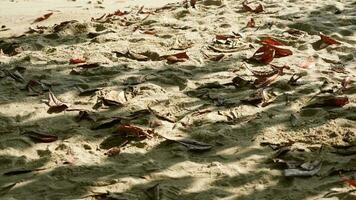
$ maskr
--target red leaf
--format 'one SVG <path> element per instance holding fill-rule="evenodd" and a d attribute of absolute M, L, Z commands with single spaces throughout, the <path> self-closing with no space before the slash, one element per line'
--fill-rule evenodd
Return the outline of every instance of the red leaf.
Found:
<path fill-rule="evenodd" d="M 280 48 L 272 46 L 272 47 L 275 51 L 275 58 L 285 57 L 291 55 L 293 55 L 293 52 L 291 50 L 287 49 Z"/>
<path fill-rule="evenodd" d="M 53 15 L 53 12 L 49 13 L 48 13 L 42 16 L 37 18 L 38 19 L 35 19 L 33 23 L 37 23 L 43 21 L 47 19 L 52 15 Z"/>
<path fill-rule="evenodd" d="M 262 63 L 266 64 L 271 63 L 275 56 L 275 50 L 269 46 L 267 45 L 265 45 L 261 47 L 254 53 L 253 58 L 256 60 L 261 62 Z"/>
<path fill-rule="evenodd" d="M 256 26 L 255 21 L 252 17 L 248 22 L 246 26 L 250 28 L 254 28 Z"/>
<path fill-rule="evenodd" d="M 85 59 L 79 58 L 71 58 L 69 62 L 71 63 L 69 64 L 77 64 L 84 63 L 87 61 Z"/>
<path fill-rule="evenodd" d="M 347 177 L 342 177 L 342 179 L 343 181 L 351 186 L 356 187 L 356 179 L 351 179 Z"/>
<path fill-rule="evenodd" d="M 322 41 L 327 44 L 330 45 L 337 44 L 335 45 L 340 45 L 341 43 L 332 38 L 328 36 L 323 34 L 320 32 L 319 35 L 321 37 L 321 41 Z"/>
<path fill-rule="evenodd" d="M 262 44 L 266 44 L 268 45 L 279 46 L 284 45 L 284 44 L 272 38 L 268 37 L 263 39 L 259 42 Z"/>
<path fill-rule="evenodd" d="M 32 139 L 35 142 L 44 143 L 48 143 L 53 142 L 57 140 L 58 140 L 58 136 L 46 134 L 40 133 L 33 131 L 29 131 L 24 133 L 22 133 Z"/>

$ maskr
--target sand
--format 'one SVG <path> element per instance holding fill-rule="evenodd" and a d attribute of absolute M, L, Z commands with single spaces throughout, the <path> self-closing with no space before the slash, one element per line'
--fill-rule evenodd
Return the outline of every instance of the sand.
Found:
<path fill-rule="evenodd" d="M 344 177 L 355 178 L 356 152 L 355 106 L 356 38 L 356 3 L 351 0 L 336 1 L 326 0 L 313 1 L 303 0 L 261 1 L 265 11 L 257 13 L 245 11 L 240 0 L 199 0 L 195 8 L 183 6 L 183 1 L 163 6 L 176 1 L 107 1 L 97 2 L 56 0 L 51 3 L 36 0 L 32 1 L 0 1 L 0 8 L 0 40 L 0 142 L 0 199 L 180 199 L 356 199 L 355 188 L 343 181 Z M 261 45 L 260 39 L 271 37 L 283 43 L 280 47 L 291 50 L 293 55 L 273 59 L 272 65 L 289 67 L 272 82 L 258 88 L 252 71 L 271 72 L 272 66 L 250 59 Z M 184 138 L 208 144 L 199 152 L 171 139 Z M 129 143 L 122 143 L 123 124 L 137 127 L 134 132 L 143 134 L 132 138 L 128 137 Z M 348 99 L 348 104 L 328 107 L 318 105 L 324 98 Z M 311 174 L 305 177 L 285 177 L 287 168 L 297 168 Z M 326 45 L 320 42 L 319 31 L 337 40 L 341 44 Z M 53 102 L 58 106 L 51 110 L 47 104 L 49 93 L 53 93 L 61 102 Z M 180 59 L 176 57 L 159 57 L 185 51 L 190 59 Z M 117 16 L 99 18 L 104 14 L 114 13 L 118 9 L 130 13 Z M 32 24 L 35 19 L 49 12 L 54 12 L 47 20 Z M 81 66 L 69 63 L 73 57 L 93 65 Z M 34 132 L 52 135 L 40 141 L 34 139 Z M 90 117 L 78 119 L 79 111 L 85 111 Z M 262 91 L 264 102 L 253 101 Z M 245 27 L 252 17 L 256 27 Z M 302 77 L 297 81 L 290 83 L 292 75 Z M 96 89 L 81 95 L 79 89 Z M 100 127 L 105 121 L 114 121 L 104 127 Z M 225 54 L 219 62 L 215 55 Z M 119 150 L 114 156 L 107 153 Z M 299 32 L 286 32 L 292 28 Z"/>

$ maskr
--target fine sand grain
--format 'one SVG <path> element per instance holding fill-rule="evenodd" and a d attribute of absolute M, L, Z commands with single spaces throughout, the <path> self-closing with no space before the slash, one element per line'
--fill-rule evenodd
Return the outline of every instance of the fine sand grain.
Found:
<path fill-rule="evenodd" d="M 356 199 L 355 188 L 343 181 L 346 177 L 355 178 L 356 158 L 356 86 L 354 82 L 356 74 L 356 3 L 352 0 L 276 0 L 256 1 L 250 4 L 253 9 L 260 3 L 264 6 L 264 12 L 256 13 L 243 9 L 242 0 L 198 0 L 195 8 L 181 2 L 169 1 L 76 1 L 18 1 L 0 1 L 0 70 L 0 199 L 156 199 L 188 200 L 243 199 Z M 260 41 L 265 38 L 272 38 L 284 44 L 278 47 L 291 50 L 293 55 L 272 59 L 273 66 L 288 66 L 270 82 L 256 81 L 257 72 L 275 72 L 271 66 L 250 59 L 262 45 Z M 320 32 L 340 42 L 329 45 L 320 40 Z M 284 177 L 298 168 L 308 177 Z M 186 141 L 174 142 L 177 137 L 201 142 L 189 145 Z M 37 17 L 53 13 L 48 19 L 33 24 Z M 49 94 L 54 94 L 59 101 L 48 102 Z M 253 17 L 255 25 L 246 26 Z M 187 53 L 174 56 L 164 56 L 182 52 Z M 291 82 L 292 77 L 300 79 Z"/>

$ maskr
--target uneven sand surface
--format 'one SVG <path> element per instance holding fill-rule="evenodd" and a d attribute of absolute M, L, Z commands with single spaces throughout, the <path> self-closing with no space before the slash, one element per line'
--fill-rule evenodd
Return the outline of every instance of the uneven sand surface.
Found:
<path fill-rule="evenodd" d="M 117 11 L 118 7 L 111 7 L 116 1 L 105 1 L 101 4 L 77 1 L 80 9 L 75 9 L 75 2 L 55 3 L 47 7 L 38 0 L 26 2 L 36 8 L 31 14 L 26 15 L 26 9 L 12 15 L 8 9 L 0 14 L 0 25 L 6 25 L 0 32 L 0 143 L 0 199 L 172 199 L 176 200 L 255 199 L 356 199 L 355 188 L 342 181 L 342 177 L 355 178 L 356 155 L 356 86 L 354 82 L 356 74 L 356 3 L 352 0 L 299 0 L 275 0 L 261 1 L 265 11 L 256 13 L 243 10 L 242 0 L 198 0 L 195 8 L 183 5 L 183 1 L 162 7 L 166 2 L 141 9 L 141 3 L 119 6 L 119 10 L 131 12 L 120 16 L 100 16 Z M 279 47 L 291 50 L 293 55 L 273 59 L 270 64 L 264 64 L 250 59 L 261 46 L 261 40 L 268 36 L 285 44 Z M 288 67 L 274 81 L 263 86 L 256 85 L 256 72 L 271 72 L 271 65 Z M 122 142 L 122 124 L 129 124 L 145 130 L 147 134 L 138 138 L 128 138 L 128 143 Z M 196 151 L 165 138 L 187 138 L 212 145 L 203 151 Z M 46 104 L 50 91 L 69 108 L 62 112 L 52 112 Z M 348 98 L 348 103 L 343 106 L 321 106 L 314 104 L 333 97 Z M 301 168 L 314 174 L 306 177 L 285 177 L 287 168 Z M 33 131 L 52 135 L 53 141 L 39 142 L 30 137 Z M 326 45 L 320 42 L 319 31 L 333 38 L 341 44 Z M 162 56 L 187 51 L 188 60 Z M 36 18 L 53 11 L 52 16 L 42 22 L 31 24 Z M 80 67 L 69 62 L 75 57 L 90 65 Z M 0 9 L 9 7 L 11 2 L 0 2 Z M 111 156 L 107 155 L 114 147 L 121 152 Z M 249 99 L 262 93 L 264 101 Z M 79 89 L 98 89 L 81 95 Z M 256 27 L 245 27 L 252 17 Z M 89 116 L 78 118 L 79 111 L 85 111 Z M 215 61 L 215 55 L 225 55 L 221 60 Z M 102 98 L 115 101 L 100 104 Z M 170 63 L 165 59 L 176 59 L 181 62 Z M 297 81 L 290 81 L 292 76 L 301 78 Z M 114 122 L 100 127 L 106 121 Z M 62 21 L 76 20 L 59 25 Z M 300 31 L 287 32 L 292 28 Z"/>

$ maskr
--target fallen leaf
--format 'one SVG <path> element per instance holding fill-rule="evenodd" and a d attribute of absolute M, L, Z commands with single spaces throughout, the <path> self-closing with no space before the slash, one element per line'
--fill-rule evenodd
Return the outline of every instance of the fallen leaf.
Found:
<path fill-rule="evenodd" d="M 79 96 L 87 96 L 94 95 L 97 91 L 101 91 L 100 90 L 99 88 L 94 88 L 84 89 L 78 86 L 77 87 L 80 93 L 79 92 Z"/>
<path fill-rule="evenodd" d="M 356 179 L 351 179 L 347 177 L 342 177 L 342 179 L 343 181 L 351 186 L 356 187 Z"/>
<path fill-rule="evenodd" d="M 104 155 L 108 155 L 106 156 L 111 157 L 117 155 L 121 152 L 121 148 L 119 147 L 113 147 L 109 149 Z"/>
<path fill-rule="evenodd" d="M 152 137 L 152 136 L 147 133 L 147 132 L 140 128 L 139 127 L 127 124 L 125 125 L 119 125 L 119 126 L 116 131 L 115 134 L 117 134 L 125 138 L 132 140 L 141 140 Z"/>
<path fill-rule="evenodd" d="M 261 44 L 276 46 L 280 46 L 284 45 L 284 44 L 278 41 L 277 40 L 270 37 L 266 37 L 268 38 L 265 38 L 261 40 L 260 41 Z"/>
<path fill-rule="evenodd" d="M 49 87 L 45 84 L 39 81 L 35 80 L 31 80 L 26 84 L 25 89 L 32 94 L 38 95 L 43 94 L 43 92 L 49 91 Z"/>
<path fill-rule="evenodd" d="M 109 18 L 115 16 L 123 16 L 129 14 L 129 12 L 125 11 L 118 10 L 113 13 L 107 15 L 106 18 Z"/>
<path fill-rule="evenodd" d="M 122 119 L 123 118 L 117 117 L 114 117 L 107 119 L 99 121 L 100 122 L 96 122 L 98 123 L 92 127 L 91 130 L 96 130 L 110 128 L 121 123 Z"/>
<path fill-rule="evenodd" d="M 270 93 L 265 89 L 261 89 L 257 91 L 257 92 L 253 94 L 248 98 L 240 100 L 241 103 L 248 104 L 258 107 L 260 106 L 263 107 L 267 106 L 273 102 L 276 98 L 276 95 L 270 92 Z"/>
<path fill-rule="evenodd" d="M 49 12 L 51 13 L 48 13 L 40 17 L 39 17 L 33 21 L 33 23 L 37 23 L 43 21 L 47 19 L 52 15 L 53 15 L 53 12 Z"/>
<path fill-rule="evenodd" d="M 189 57 L 186 52 L 181 52 L 179 53 L 168 55 L 161 56 L 160 59 L 164 59 L 167 60 L 168 63 L 172 64 L 178 62 L 184 62 L 189 59 Z"/>
<path fill-rule="evenodd" d="M 81 58 L 71 58 L 69 62 L 71 63 L 69 64 L 77 64 L 84 63 L 87 61 L 85 59 Z"/>
<path fill-rule="evenodd" d="M 209 144 L 205 143 L 190 139 L 180 138 L 174 138 L 162 136 L 164 138 L 169 141 L 177 142 L 178 143 L 188 148 L 188 150 L 195 151 L 203 151 L 210 150 L 213 146 Z"/>
<path fill-rule="evenodd" d="M 89 64 L 85 64 L 77 65 L 77 68 L 88 69 L 100 67 L 100 63 L 87 63 Z"/>
<path fill-rule="evenodd" d="M 257 7 L 256 8 L 252 8 L 249 4 L 250 3 L 246 0 L 242 3 L 242 5 L 245 11 L 247 11 L 255 13 L 259 13 L 264 11 L 264 9 L 263 5 L 259 3 Z"/>
<path fill-rule="evenodd" d="M 256 25 L 255 21 L 252 17 L 248 22 L 246 26 L 246 27 L 250 28 L 254 28 Z"/>
<path fill-rule="evenodd" d="M 123 105 L 122 103 L 114 100 L 108 99 L 104 97 L 101 97 L 99 98 L 101 102 L 102 100 L 103 105 L 111 107 L 122 107 Z"/>
<path fill-rule="evenodd" d="M 197 0 L 190 0 L 190 4 L 192 8 L 196 8 L 196 6 Z"/>
<path fill-rule="evenodd" d="M 50 91 L 49 90 L 48 96 L 49 94 L 48 99 L 49 97 L 47 104 L 49 107 L 48 111 L 47 111 L 49 114 L 54 113 L 59 113 L 68 109 L 69 107 L 69 106 L 62 102 L 58 100 L 54 94 Z"/>
<path fill-rule="evenodd" d="M 332 38 L 328 36 L 323 34 L 323 33 L 320 32 L 319 35 L 321 37 L 321 41 L 328 45 L 334 45 L 332 44 L 338 45 L 342 44 L 341 43 Z"/>
<path fill-rule="evenodd" d="M 33 131 L 27 131 L 22 134 L 28 137 L 35 142 L 42 143 L 50 143 L 55 141 L 58 140 L 58 136 L 46 134 Z"/>
<path fill-rule="evenodd" d="M 311 104 L 304 107 L 302 108 L 313 108 L 330 107 L 342 107 L 349 103 L 349 98 L 345 96 L 346 97 L 339 97 L 332 96 L 324 98 L 317 100 L 317 102 Z"/>
<path fill-rule="evenodd" d="M 20 169 L 7 172 L 2 175 L 7 176 L 11 176 L 23 174 L 34 172 L 39 171 L 45 170 L 47 168 L 36 168 L 34 169 Z"/>
<path fill-rule="evenodd" d="M 83 120 L 93 121 L 96 122 L 97 120 L 97 118 L 88 111 L 79 111 L 78 116 L 76 116 L 76 121 L 79 122 Z"/>
<path fill-rule="evenodd" d="M 298 29 L 288 29 L 286 32 L 292 35 L 297 36 L 304 35 L 305 33 L 305 32 Z"/>
<path fill-rule="evenodd" d="M 203 52 L 202 53 L 206 60 L 207 59 L 211 61 L 221 61 L 225 56 L 225 54 L 210 55 L 206 54 Z"/>
<path fill-rule="evenodd" d="M 233 39 L 237 37 L 234 35 L 216 35 L 215 38 L 217 40 L 224 40 Z"/>
<path fill-rule="evenodd" d="M 253 54 L 252 59 L 253 57 L 253 59 L 265 64 L 272 62 L 275 56 L 275 50 L 268 45 L 265 45 L 261 47 Z"/>

